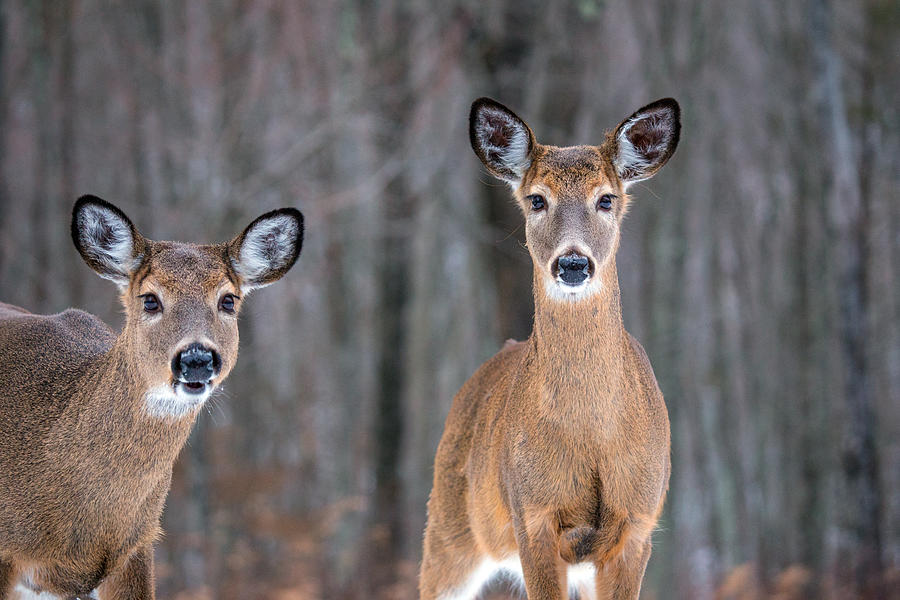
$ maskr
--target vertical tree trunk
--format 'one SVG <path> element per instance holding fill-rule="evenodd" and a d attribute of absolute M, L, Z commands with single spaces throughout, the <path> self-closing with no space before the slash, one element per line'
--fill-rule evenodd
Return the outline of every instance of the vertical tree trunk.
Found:
<path fill-rule="evenodd" d="M 862 194 L 869 181 L 859 169 L 841 81 L 841 59 L 835 48 L 832 22 L 834 18 L 831 0 L 814 0 L 810 23 L 816 62 L 821 122 L 830 148 L 830 182 L 828 210 L 832 220 L 832 242 L 838 263 L 839 339 L 843 364 L 844 412 L 841 464 L 845 494 L 840 500 L 840 518 L 847 537 L 837 557 L 852 571 L 854 593 L 870 598 L 883 598 L 880 582 L 882 576 L 881 495 L 871 380 L 867 359 L 868 251 L 865 238 L 868 227 L 869 199 Z"/>

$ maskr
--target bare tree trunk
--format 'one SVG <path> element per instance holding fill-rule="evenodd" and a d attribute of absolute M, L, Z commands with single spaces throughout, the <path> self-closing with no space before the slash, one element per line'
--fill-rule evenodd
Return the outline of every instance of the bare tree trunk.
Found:
<path fill-rule="evenodd" d="M 831 0 L 816 0 L 812 5 L 810 25 L 816 60 L 821 121 L 829 142 L 831 175 L 828 209 L 832 219 L 832 242 L 838 262 L 839 320 L 839 337 L 843 367 L 846 422 L 843 431 L 841 464 L 846 492 L 841 501 L 841 519 L 847 537 L 839 553 L 839 560 L 852 569 L 854 593 L 870 598 L 882 598 L 881 579 L 883 571 L 881 529 L 881 495 L 870 370 L 867 359 L 868 255 L 866 236 L 869 225 L 869 198 L 863 195 L 868 188 L 868 178 L 859 170 L 841 80 L 841 59 L 834 47 L 832 22 L 833 18 Z"/>

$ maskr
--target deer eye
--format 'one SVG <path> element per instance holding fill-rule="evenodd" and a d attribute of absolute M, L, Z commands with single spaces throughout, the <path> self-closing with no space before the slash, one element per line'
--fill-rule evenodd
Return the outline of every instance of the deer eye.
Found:
<path fill-rule="evenodd" d="M 139 295 L 143 300 L 143 309 L 145 313 L 155 314 L 162 311 L 162 307 L 157 296 L 151 293 Z"/>
<path fill-rule="evenodd" d="M 598 200 L 596 204 L 596 209 L 599 210 L 607 211 L 611 210 L 612 206 L 612 200 L 618 197 L 612 194 L 603 194 Z"/>
<path fill-rule="evenodd" d="M 219 309 L 227 313 L 232 314 L 235 312 L 236 301 L 238 297 L 232 294 L 228 293 L 223 295 L 219 302 Z"/>
<path fill-rule="evenodd" d="M 542 195 L 538 194 L 534 194 L 527 197 L 531 202 L 532 209 L 536 212 L 546 209 L 546 203 L 545 199 Z"/>

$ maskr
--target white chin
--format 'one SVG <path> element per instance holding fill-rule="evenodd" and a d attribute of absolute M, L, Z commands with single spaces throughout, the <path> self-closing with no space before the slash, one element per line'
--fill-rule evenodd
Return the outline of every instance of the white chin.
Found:
<path fill-rule="evenodd" d="M 578 285 L 571 285 L 564 282 L 558 278 L 552 281 L 546 286 L 547 294 L 551 299 L 563 302 L 575 302 L 588 297 L 596 293 L 600 288 L 600 283 L 598 278 L 594 277 L 590 277 Z"/>
<path fill-rule="evenodd" d="M 202 407 L 215 387 L 210 383 L 206 383 L 200 391 L 194 392 L 188 391 L 180 381 L 173 384 L 167 384 L 158 386 L 149 390 L 145 395 L 145 408 L 149 415 L 160 418 L 180 418 L 193 414 Z"/>

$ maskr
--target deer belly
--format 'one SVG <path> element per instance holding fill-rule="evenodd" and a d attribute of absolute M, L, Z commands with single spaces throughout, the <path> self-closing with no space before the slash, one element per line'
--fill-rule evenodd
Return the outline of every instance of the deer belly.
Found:
<path fill-rule="evenodd" d="M 524 590 L 524 577 L 521 563 L 518 554 L 512 554 L 502 559 L 497 559 L 486 557 L 475 567 L 464 584 L 457 589 L 442 598 L 442 600 L 469 600 L 473 597 L 489 582 L 495 579 L 502 578 L 507 580 L 520 589 Z M 574 565 L 569 565 L 566 571 L 567 583 L 570 594 L 578 593 L 580 598 L 587 600 L 595 600 L 595 587 L 596 567 L 590 563 L 581 563 Z"/>
<path fill-rule="evenodd" d="M 95 567 L 89 570 L 83 566 L 27 562 L 20 562 L 16 564 L 19 575 L 16 590 L 22 600 L 34 598 L 42 600 L 68 599 L 74 597 L 84 600 L 97 597 L 96 589 L 108 574 L 108 563 L 102 562 Z"/>
<path fill-rule="evenodd" d="M 14 590 L 14 594 L 10 600 L 64 600 L 64 597 L 46 592 L 38 592 L 31 589 L 22 584 L 18 584 Z M 93 590 L 90 594 L 78 596 L 81 600 L 93 599 L 91 600 L 99 600 L 97 590 Z"/>
<path fill-rule="evenodd" d="M 95 575 L 82 575 L 66 572 L 60 568 L 49 569 L 35 566 L 20 567 L 19 581 L 15 591 L 19 596 L 13 596 L 13 600 L 54 600 L 75 597 L 85 600 L 89 598 L 97 598 L 97 591 L 95 587 L 100 584 Z M 82 585 L 80 582 L 89 582 Z M 91 591 L 85 592 L 86 588 Z"/>

